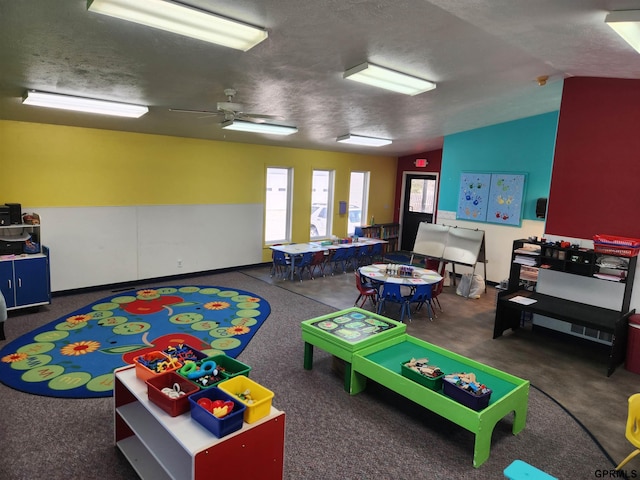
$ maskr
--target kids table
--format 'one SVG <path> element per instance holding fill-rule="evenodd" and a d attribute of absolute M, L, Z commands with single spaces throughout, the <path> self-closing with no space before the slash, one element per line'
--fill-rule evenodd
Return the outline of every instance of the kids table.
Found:
<path fill-rule="evenodd" d="M 353 354 L 359 350 L 388 339 L 403 335 L 406 331 L 406 325 L 363 309 L 354 307 L 308 320 L 302 321 L 302 337 L 304 341 L 304 367 L 307 371 L 312 369 L 313 359 L 313 348 L 316 346 L 345 361 L 345 390 L 350 392 L 351 384 L 351 363 Z"/>

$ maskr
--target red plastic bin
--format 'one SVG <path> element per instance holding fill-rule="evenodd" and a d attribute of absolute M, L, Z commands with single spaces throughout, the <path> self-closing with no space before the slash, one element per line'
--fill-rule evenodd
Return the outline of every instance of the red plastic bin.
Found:
<path fill-rule="evenodd" d="M 155 376 L 150 378 L 146 381 L 149 400 L 153 403 L 161 408 L 173 417 L 186 413 L 190 410 L 190 405 L 188 399 L 190 395 L 199 391 L 199 387 L 190 382 L 180 375 L 172 371 Z M 185 394 L 173 399 L 161 391 L 166 387 L 174 389 L 174 385 L 178 385 L 181 391 Z"/>
<path fill-rule="evenodd" d="M 597 253 L 629 257 L 634 257 L 638 255 L 640 251 L 640 239 L 630 238 L 611 235 L 598 234 L 593 237 L 594 245 L 594 251 Z"/>

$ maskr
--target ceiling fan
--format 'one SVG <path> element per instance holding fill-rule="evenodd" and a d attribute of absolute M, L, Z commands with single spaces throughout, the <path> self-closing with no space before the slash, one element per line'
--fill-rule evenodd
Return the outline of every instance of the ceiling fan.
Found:
<path fill-rule="evenodd" d="M 172 112 L 199 114 L 203 117 L 222 116 L 222 122 L 236 120 L 241 120 L 256 123 L 264 123 L 266 119 L 283 119 L 279 116 L 262 114 L 250 113 L 245 112 L 243 104 L 232 102 L 237 92 L 235 89 L 227 88 L 223 91 L 227 98 L 227 102 L 217 102 L 215 111 L 199 110 L 173 109 L 168 109 Z"/>

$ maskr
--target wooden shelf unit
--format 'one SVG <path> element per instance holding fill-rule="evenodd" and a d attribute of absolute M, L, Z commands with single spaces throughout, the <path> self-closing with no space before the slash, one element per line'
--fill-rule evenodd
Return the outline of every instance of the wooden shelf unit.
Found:
<path fill-rule="evenodd" d="M 400 229 L 400 225 L 397 223 L 384 223 L 382 224 L 377 224 L 361 227 L 363 236 L 369 238 L 375 238 L 385 240 L 389 243 L 386 244 L 386 251 L 391 252 L 396 251 L 398 247 L 398 242 Z"/>
<path fill-rule="evenodd" d="M 522 240 L 516 240 L 513 244 L 510 274 L 507 289 L 498 293 L 493 339 L 501 336 L 505 330 L 519 328 L 522 312 L 530 312 L 610 334 L 612 339 L 607 368 L 607 376 L 611 375 L 617 366 L 625 361 L 627 339 L 628 317 L 636 311 L 629 309 L 636 269 L 637 257 L 628 257 L 597 253 L 593 250 L 568 248 Z M 521 268 L 525 266 L 521 261 L 528 259 L 528 268 L 548 269 L 570 275 L 589 277 L 605 282 L 611 281 L 594 276 L 605 272 L 609 274 L 616 269 L 600 267 L 601 257 L 626 258 L 629 265 L 619 269 L 619 283 L 624 284 L 624 290 L 620 300 L 620 307 L 616 309 L 595 306 L 529 290 L 523 288 Z M 536 302 L 527 305 L 513 302 L 514 297 L 524 297 Z M 525 252 L 532 245 L 541 247 L 539 254 Z"/>

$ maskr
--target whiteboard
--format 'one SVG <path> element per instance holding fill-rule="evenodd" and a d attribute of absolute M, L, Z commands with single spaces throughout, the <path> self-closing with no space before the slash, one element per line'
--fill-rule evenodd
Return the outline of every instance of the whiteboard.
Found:
<path fill-rule="evenodd" d="M 421 222 L 418 227 L 418 231 L 415 239 L 413 251 L 416 253 L 429 257 L 442 258 L 443 256 L 449 232 L 449 227 L 425 222 Z"/>
<path fill-rule="evenodd" d="M 414 244 L 413 253 L 429 257 L 441 259 L 449 262 L 463 264 L 473 266 L 477 263 L 478 259 L 481 254 L 484 240 L 484 231 L 480 230 L 455 227 L 433 224 L 425 222 L 421 222 L 419 226 Z"/>
<path fill-rule="evenodd" d="M 452 227 L 449 231 L 448 240 L 444 250 L 443 259 L 451 262 L 469 265 L 475 265 L 478 260 L 484 237 L 484 231 L 480 230 L 468 229 L 456 227 Z"/>

